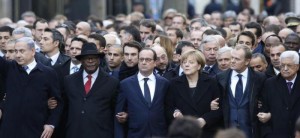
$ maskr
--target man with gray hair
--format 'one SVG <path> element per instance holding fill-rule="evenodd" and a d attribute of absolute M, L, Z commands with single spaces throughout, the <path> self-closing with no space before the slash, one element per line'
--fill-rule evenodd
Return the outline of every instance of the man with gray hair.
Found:
<path fill-rule="evenodd" d="M 205 28 L 209 27 L 208 24 L 205 19 L 201 18 L 196 18 L 192 20 L 191 21 L 189 28 L 190 32 L 197 31 L 203 31 L 207 30 Z"/>
<path fill-rule="evenodd" d="M 6 74 L 5 80 L 6 88 L 5 86 L 6 96 L 5 101 L 0 102 L 0 117 L 1 121 L 0 126 L 0 138 L 17 137 L 33 137 L 50 138 L 54 130 L 58 123 L 63 106 L 59 89 L 58 77 L 54 70 L 37 62 L 34 58 L 35 53 L 34 42 L 32 38 L 24 37 L 17 40 L 15 46 L 16 57 L 15 61 L 9 62 L 0 57 L 0 74 Z M 50 97 L 54 97 L 57 102 L 57 106 L 52 109 L 48 109 L 47 101 Z"/>
<path fill-rule="evenodd" d="M 18 39 L 24 37 L 33 37 L 32 34 L 31 30 L 25 27 L 17 27 L 19 28 L 14 29 L 12 33 L 12 36 L 14 39 Z"/>
<path fill-rule="evenodd" d="M 211 35 L 209 35 L 204 37 L 200 45 L 200 51 L 204 54 L 206 62 L 206 64 L 203 70 L 209 74 L 209 76 L 213 77 L 218 74 L 221 70 L 218 68 L 217 61 L 217 53 L 220 47 L 220 45 L 218 41 L 215 36 Z"/>
<path fill-rule="evenodd" d="M 299 71 L 299 54 L 295 51 L 284 51 L 280 56 L 280 74 L 267 80 L 264 85 L 263 96 L 263 104 L 265 112 L 271 112 L 271 118 L 264 127 L 263 132 L 264 136 L 268 138 L 281 138 L 296 137 L 294 132 L 295 128 L 294 122 L 295 123 L 297 119 L 300 115 L 300 92 L 299 94 L 300 88 L 300 79 L 298 69 Z"/>
<path fill-rule="evenodd" d="M 223 71 L 224 71 L 230 68 L 231 62 L 231 52 L 232 48 L 230 47 L 225 47 L 227 46 L 220 48 L 218 52 L 217 58 L 218 68 Z"/>
<path fill-rule="evenodd" d="M 223 15 L 223 23 L 224 27 L 229 27 L 230 24 L 236 21 L 237 16 L 235 12 L 231 10 L 227 10 L 229 11 L 225 11 Z"/>

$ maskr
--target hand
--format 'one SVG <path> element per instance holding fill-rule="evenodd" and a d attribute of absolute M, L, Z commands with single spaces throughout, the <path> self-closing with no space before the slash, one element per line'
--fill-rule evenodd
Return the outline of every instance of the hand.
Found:
<path fill-rule="evenodd" d="M 260 122 L 264 123 L 268 122 L 271 118 L 271 113 L 267 113 L 259 112 L 257 115 Z"/>
<path fill-rule="evenodd" d="M 41 138 L 51 138 L 51 137 L 53 133 L 54 129 L 51 125 L 44 125 L 44 130 L 41 136 Z"/>
<path fill-rule="evenodd" d="M 219 108 L 219 103 L 218 102 L 219 98 L 217 98 L 213 100 L 210 105 L 212 111 L 213 110 L 218 110 Z"/>
<path fill-rule="evenodd" d="M 206 122 L 203 118 L 198 118 L 197 120 L 199 121 L 201 129 L 202 128 L 205 126 Z"/>
<path fill-rule="evenodd" d="M 182 118 L 183 116 L 180 110 L 175 110 L 173 114 L 173 117 L 176 118 Z"/>
<path fill-rule="evenodd" d="M 119 112 L 118 114 L 117 112 L 116 118 L 117 118 L 119 123 L 123 123 L 127 121 L 128 115 L 126 112 Z"/>
<path fill-rule="evenodd" d="M 53 109 L 57 107 L 57 100 L 55 100 L 55 97 L 52 97 L 48 99 L 48 107 L 49 109 Z"/>

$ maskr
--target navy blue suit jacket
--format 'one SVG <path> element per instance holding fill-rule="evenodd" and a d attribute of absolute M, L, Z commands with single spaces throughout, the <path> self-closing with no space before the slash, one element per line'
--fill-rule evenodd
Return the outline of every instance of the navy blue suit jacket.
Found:
<path fill-rule="evenodd" d="M 2 110 L 3 115 L 1 119 L 0 128 L 0 137 L 5 138 L 12 137 L 10 138 L 21 137 L 40 137 L 42 134 L 44 128 L 42 127 L 46 124 L 57 126 L 61 112 L 63 107 L 61 98 L 60 93 L 58 79 L 56 72 L 52 68 L 45 66 L 38 62 L 35 68 L 28 75 L 23 68 L 14 61 L 10 62 L 0 58 L 0 73 L 5 75 L 6 92 L 6 96 L 5 100 L 1 103 L 0 107 Z M 50 97 L 55 97 L 58 103 L 57 107 L 49 111 L 47 102 Z"/>
<path fill-rule="evenodd" d="M 128 130 L 127 137 L 132 138 L 137 138 L 157 136 L 166 136 L 167 131 L 167 127 L 165 113 L 164 103 L 165 95 L 169 87 L 169 82 L 164 78 L 158 75 L 154 74 L 156 79 L 156 85 L 154 97 L 151 106 L 149 107 L 143 95 L 138 82 L 137 75 L 134 75 L 122 81 L 120 85 L 120 91 L 117 102 L 116 113 L 124 111 L 128 113 Z M 122 124 L 118 123 L 115 118 L 115 137 L 120 138 L 126 137 L 124 131 Z"/>

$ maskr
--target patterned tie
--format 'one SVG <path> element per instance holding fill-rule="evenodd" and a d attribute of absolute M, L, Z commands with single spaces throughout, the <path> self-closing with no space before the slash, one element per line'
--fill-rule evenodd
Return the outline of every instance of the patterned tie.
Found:
<path fill-rule="evenodd" d="M 77 66 L 73 66 L 72 69 L 72 74 L 78 71 L 79 69 Z"/>
<path fill-rule="evenodd" d="M 147 101 L 149 108 L 151 104 L 151 99 L 149 85 L 148 87 L 147 81 L 150 79 L 148 78 L 144 78 L 144 95 L 146 101 Z"/>
<path fill-rule="evenodd" d="M 88 76 L 87 74 L 88 80 L 85 84 L 85 91 L 87 95 L 88 93 L 89 92 L 91 88 L 91 84 L 92 80 L 91 81 L 92 77 L 90 74 Z"/>
<path fill-rule="evenodd" d="M 289 90 L 289 94 L 291 94 L 292 90 L 292 87 L 293 83 L 291 82 L 287 82 L 288 90 Z"/>
<path fill-rule="evenodd" d="M 236 75 L 240 78 L 239 79 L 236 85 L 235 94 L 235 98 L 238 103 L 241 101 L 243 94 L 243 88 L 242 75 L 240 74 Z"/>

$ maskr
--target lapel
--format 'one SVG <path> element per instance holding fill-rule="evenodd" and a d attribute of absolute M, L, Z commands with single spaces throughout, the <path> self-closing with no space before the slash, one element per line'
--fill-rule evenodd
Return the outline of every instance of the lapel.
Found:
<path fill-rule="evenodd" d="M 195 98 L 195 103 L 196 103 L 204 96 L 202 95 L 206 93 L 204 92 L 207 92 L 207 90 L 210 86 L 211 85 L 206 82 L 209 80 L 208 76 L 203 73 L 201 73 L 200 75 L 199 73 L 199 78 L 197 84 L 194 96 L 193 98 Z"/>
<path fill-rule="evenodd" d="M 294 106 L 298 99 L 299 101 L 300 97 L 300 81 L 298 76 L 300 75 L 298 72 L 297 77 L 295 81 L 295 84 L 293 86 L 291 96 L 292 94 L 291 99 L 291 107 L 295 107 Z"/>
<path fill-rule="evenodd" d="M 179 82 L 177 88 L 179 88 L 178 92 L 179 94 L 186 102 L 187 103 L 196 111 L 197 111 L 197 107 L 195 107 L 195 103 L 194 103 L 192 98 L 189 93 L 190 88 L 189 87 L 188 81 L 186 77 L 186 75 L 182 75 L 182 77 L 181 75 L 177 81 Z M 197 83 L 197 87 L 198 85 L 199 80 Z"/>
<path fill-rule="evenodd" d="M 135 88 L 133 89 L 138 91 L 132 93 L 136 94 L 138 95 L 136 96 L 140 97 L 138 98 L 142 100 L 140 101 L 145 104 L 145 106 L 149 107 L 147 102 L 144 97 L 140 87 L 139 84 L 138 77 L 137 79 L 137 74 L 136 74 L 132 77 L 131 78 L 132 83 L 133 81 L 132 86 Z"/>
<path fill-rule="evenodd" d="M 74 87 L 75 89 L 79 89 L 77 91 L 83 96 L 81 97 L 86 97 L 84 85 L 83 74 L 83 70 L 81 70 L 73 74 L 75 79 L 73 80 L 75 85 L 73 85 L 77 87 L 76 88 Z"/>
<path fill-rule="evenodd" d="M 156 81 L 154 95 L 153 99 L 151 103 L 151 108 L 152 106 L 153 105 L 157 102 L 158 98 L 161 94 L 162 90 L 161 92 L 162 89 L 161 88 L 163 83 L 159 77 L 155 74 L 154 74 Z"/>
<path fill-rule="evenodd" d="M 280 99 L 282 99 L 284 104 L 286 105 L 284 106 L 288 106 L 288 88 L 286 84 L 286 81 L 281 75 L 280 73 L 277 77 L 278 81 L 277 80 L 278 84 L 276 85 L 274 85 L 278 87 L 278 89 L 277 89 L 279 93 L 280 97 L 283 97 Z"/>
<path fill-rule="evenodd" d="M 90 90 L 88 94 L 84 94 L 87 96 L 85 97 L 88 97 L 94 93 L 97 92 L 97 87 L 98 89 L 100 85 L 101 87 L 105 82 L 107 79 L 106 80 L 107 75 L 99 68 L 101 67 L 97 68 L 99 69 L 98 75 Z"/>

